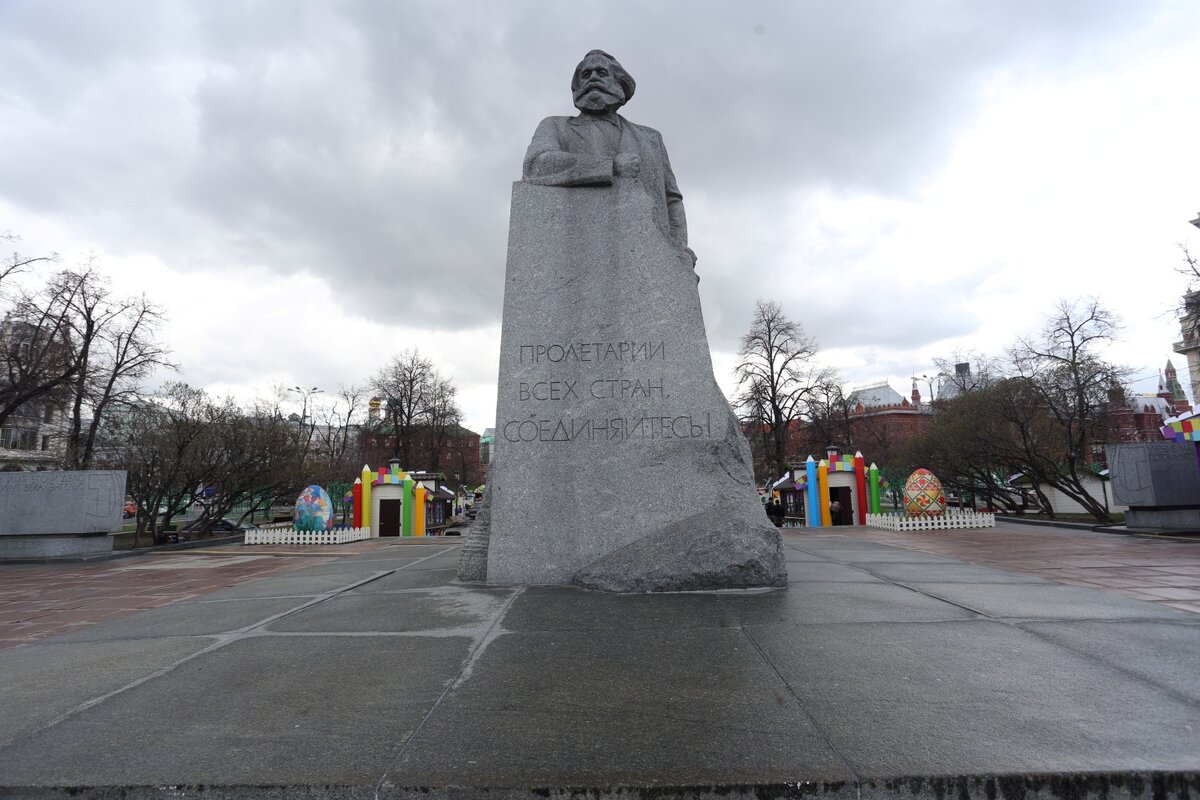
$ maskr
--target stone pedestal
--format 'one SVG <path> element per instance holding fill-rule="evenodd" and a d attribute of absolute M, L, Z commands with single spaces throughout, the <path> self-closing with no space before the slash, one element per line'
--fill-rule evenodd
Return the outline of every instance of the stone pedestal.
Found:
<path fill-rule="evenodd" d="M 4 559 L 90 555 L 111 551 L 112 539 L 107 534 L 121 525 L 126 475 L 125 471 L 63 471 L 57 472 L 0 473 L 0 560 Z"/>
<path fill-rule="evenodd" d="M 113 549 L 113 538 L 107 533 L 99 533 L 91 535 L 73 534 L 5 535 L 0 537 L 0 560 L 18 560 L 36 558 L 80 557 L 110 553 Z"/>
<path fill-rule="evenodd" d="M 1176 530 L 1200 531 L 1200 506 L 1175 508 L 1139 508 L 1131 507 L 1125 513 L 1125 523 L 1128 528 L 1158 528 Z"/>
<path fill-rule="evenodd" d="M 1200 530 L 1200 473 L 1194 444 L 1163 441 L 1106 445 L 1114 501 L 1130 507 L 1125 513 L 1126 524 L 1131 527 Z"/>
<path fill-rule="evenodd" d="M 634 182 L 621 181 L 611 187 L 550 188 L 519 182 L 514 186 L 506 279 L 494 456 L 489 475 L 487 507 L 474 524 L 459 575 L 498 584 L 573 584 L 616 591 L 659 591 L 785 585 L 786 576 L 779 533 L 765 518 L 755 492 L 749 448 L 725 398 L 714 379 L 691 258 L 675 247 L 653 220 L 651 201 Z"/>

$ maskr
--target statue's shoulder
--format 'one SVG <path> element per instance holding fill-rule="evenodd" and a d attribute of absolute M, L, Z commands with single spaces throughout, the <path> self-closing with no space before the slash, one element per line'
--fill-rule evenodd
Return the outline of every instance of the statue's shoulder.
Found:
<path fill-rule="evenodd" d="M 649 126 L 633 123 L 626 119 L 627 123 L 637 128 L 641 131 L 649 135 L 656 137 L 661 138 L 661 133 L 656 129 Z"/>
<path fill-rule="evenodd" d="M 631 126 L 637 130 L 639 134 L 648 139 L 656 140 L 660 143 L 664 140 L 658 129 L 632 122 L 626 118 L 621 117 L 627 125 Z"/>
<path fill-rule="evenodd" d="M 539 124 L 538 129 L 549 128 L 559 130 L 563 129 L 575 119 L 575 117 L 559 116 L 547 116 Z"/>

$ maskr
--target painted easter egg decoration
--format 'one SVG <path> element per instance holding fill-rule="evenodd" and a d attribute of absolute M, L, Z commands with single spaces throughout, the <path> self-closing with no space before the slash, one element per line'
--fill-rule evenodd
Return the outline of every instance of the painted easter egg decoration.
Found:
<path fill-rule="evenodd" d="M 331 529 L 333 525 L 333 505 L 329 496 L 323 488 L 317 485 L 309 485 L 301 494 L 296 501 L 294 514 L 294 528 L 299 531 L 323 531 Z"/>
<path fill-rule="evenodd" d="M 929 470 L 921 468 L 913 472 L 904 484 L 903 492 L 905 513 L 910 516 L 935 516 L 943 514 L 946 509 L 945 494 L 940 480 Z"/>

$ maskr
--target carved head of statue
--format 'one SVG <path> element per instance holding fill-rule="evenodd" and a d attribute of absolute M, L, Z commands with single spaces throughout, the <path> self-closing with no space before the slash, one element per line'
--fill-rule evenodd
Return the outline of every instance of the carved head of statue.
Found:
<path fill-rule="evenodd" d="M 601 50 L 591 50 L 574 70 L 571 86 L 575 106 L 581 111 L 588 113 L 605 113 L 614 111 L 632 98 L 636 86 L 635 82 L 614 57 Z"/>

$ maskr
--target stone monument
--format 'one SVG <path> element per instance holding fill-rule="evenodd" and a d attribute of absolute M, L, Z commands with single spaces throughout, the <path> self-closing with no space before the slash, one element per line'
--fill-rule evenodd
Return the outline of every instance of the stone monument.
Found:
<path fill-rule="evenodd" d="M 1104 445 L 1110 470 L 1113 498 L 1118 503 L 1129 506 L 1125 514 L 1126 526 L 1133 527 L 1200 530 L 1200 469 L 1194 444 L 1164 441 Z"/>
<path fill-rule="evenodd" d="M 660 134 L 615 113 L 634 94 L 635 82 L 609 54 L 592 50 L 577 67 L 571 83 L 579 116 L 547 118 L 538 126 L 513 189 L 503 315 L 495 448 L 484 507 L 473 525 L 460 562 L 459 578 L 498 584 L 573 584 L 589 588 L 634 592 L 784 586 L 787 578 L 779 532 L 766 519 L 755 491 L 749 447 L 713 375 L 681 197 Z"/>
<path fill-rule="evenodd" d="M 121 525 L 126 479 L 126 471 L 61 471 L 0 473 L 0 559 L 82 556 L 111 552 L 113 544 L 109 533 Z"/>

